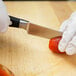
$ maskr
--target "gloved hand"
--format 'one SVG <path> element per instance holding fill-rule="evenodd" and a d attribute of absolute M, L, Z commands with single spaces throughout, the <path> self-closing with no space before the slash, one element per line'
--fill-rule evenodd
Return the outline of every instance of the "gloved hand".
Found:
<path fill-rule="evenodd" d="M 0 0 L 0 32 L 5 32 L 7 29 L 9 24 L 10 25 L 11 24 L 10 17 L 9 19 L 8 14 L 6 8 L 6 7 L 2 0 Z"/>
<path fill-rule="evenodd" d="M 64 52 L 65 51 L 67 55 L 71 55 L 76 54 L 76 12 L 72 13 L 72 14 L 69 19 L 68 19 L 62 23 L 60 30 L 61 31 L 63 32 L 62 38 L 59 44 L 59 47 L 58 47 L 61 52 Z"/>

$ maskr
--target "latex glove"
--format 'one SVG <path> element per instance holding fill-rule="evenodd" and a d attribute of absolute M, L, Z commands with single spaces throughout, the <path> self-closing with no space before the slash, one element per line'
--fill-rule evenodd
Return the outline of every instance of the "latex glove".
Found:
<path fill-rule="evenodd" d="M 10 25 L 11 24 L 10 17 L 9 19 L 8 14 L 6 8 L 6 7 L 2 0 L 0 0 L 0 32 L 5 32 L 7 29 L 9 24 Z"/>
<path fill-rule="evenodd" d="M 76 12 L 72 13 L 72 14 L 69 19 L 68 19 L 62 23 L 60 30 L 61 31 L 63 32 L 62 38 L 59 44 L 59 49 L 62 53 L 63 52 L 65 51 L 67 55 L 71 55 L 76 54 Z"/>

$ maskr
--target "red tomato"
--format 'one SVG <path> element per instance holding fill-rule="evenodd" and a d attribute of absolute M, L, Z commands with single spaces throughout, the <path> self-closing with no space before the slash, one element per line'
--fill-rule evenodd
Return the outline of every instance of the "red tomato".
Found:
<path fill-rule="evenodd" d="M 14 76 L 12 72 L 2 65 L 0 63 L 0 76 Z"/>
<path fill-rule="evenodd" d="M 60 36 L 50 39 L 49 44 L 49 46 L 50 50 L 56 53 L 63 53 L 65 52 L 60 52 L 58 48 L 59 41 L 60 41 L 62 37 Z"/>

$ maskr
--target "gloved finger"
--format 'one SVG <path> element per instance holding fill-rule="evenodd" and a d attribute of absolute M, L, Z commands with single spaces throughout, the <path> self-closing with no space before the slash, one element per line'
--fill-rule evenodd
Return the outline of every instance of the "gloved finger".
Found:
<path fill-rule="evenodd" d="M 65 30 L 67 31 L 64 31 L 61 41 L 59 42 L 59 46 L 58 47 L 61 52 L 64 52 L 69 42 L 73 37 L 75 33 L 75 31 L 74 30 L 70 30 L 73 28 L 69 27 Z"/>
<path fill-rule="evenodd" d="M 69 43 L 66 49 L 66 54 L 68 55 L 72 55 L 76 54 L 76 36 L 73 37 L 73 38 Z"/>
<path fill-rule="evenodd" d="M 75 20 L 76 22 L 76 12 L 73 12 L 70 17 L 70 18 L 66 20 L 61 24 L 60 31 L 63 32 L 67 29 L 68 25 L 70 22 Z"/>
<path fill-rule="evenodd" d="M 8 26 L 11 22 L 10 21 L 10 17 L 9 19 L 8 14 L 5 6 L 3 2 L 1 0 L 0 3 L 0 32 L 3 32 L 7 30 Z"/>
<path fill-rule="evenodd" d="M 70 17 L 71 19 L 76 18 L 76 12 L 73 12 Z"/>
<path fill-rule="evenodd" d="M 67 29 L 68 25 L 67 27 L 68 23 L 68 20 L 65 20 L 61 25 L 61 26 L 59 31 L 63 32 Z"/>

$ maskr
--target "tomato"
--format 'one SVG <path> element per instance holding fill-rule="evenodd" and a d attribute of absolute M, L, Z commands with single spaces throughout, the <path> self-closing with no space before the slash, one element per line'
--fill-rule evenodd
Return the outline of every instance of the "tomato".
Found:
<path fill-rule="evenodd" d="M 0 63 L 0 76 L 14 76 L 12 72 L 2 65 Z"/>
<path fill-rule="evenodd" d="M 49 47 L 52 52 L 59 53 L 63 53 L 65 52 L 60 52 L 58 48 L 59 41 L 60 41 L 62 37 L 60 36 L 50 39 L 49 43 Z"/>

